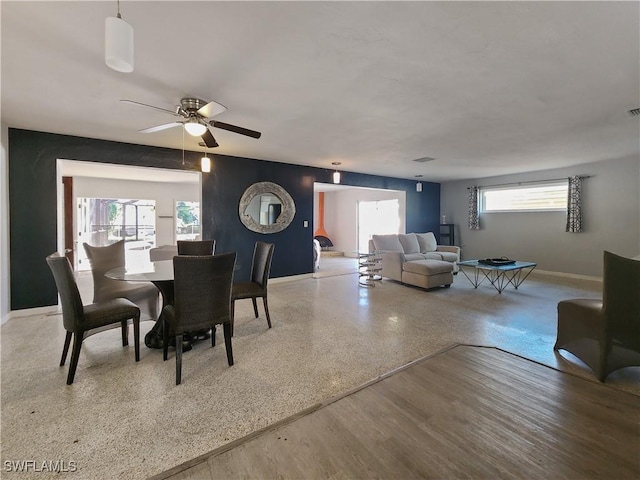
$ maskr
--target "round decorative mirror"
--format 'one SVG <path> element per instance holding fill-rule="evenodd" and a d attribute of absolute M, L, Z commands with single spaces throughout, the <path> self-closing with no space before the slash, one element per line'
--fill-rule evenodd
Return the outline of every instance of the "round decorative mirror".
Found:
<path fill-rule="evenodd" d="M 242 222 L 249 230 L 265 234 L 280 232 L 289 226 L 295 215 L 295 203 L 287 191 L 277 184 L 270 182 L 258 182 L 247 188 L 240 199 L 239 210 L 239 215 Z"/>

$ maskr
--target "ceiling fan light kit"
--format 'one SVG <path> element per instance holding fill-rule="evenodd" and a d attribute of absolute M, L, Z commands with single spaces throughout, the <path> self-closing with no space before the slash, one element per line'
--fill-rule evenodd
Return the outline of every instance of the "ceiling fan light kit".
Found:
<path fill-rule="evenodd" d="M 119 72 L 128 73 L 132 72 L 134 68 L 134 34 L 132 26 L 122 19 L 119 10 L 119 1 L 117 1 L 118 7 L 117 17 L 107 17 L 105 20 L 105 63 L 111 68 Z"/>
<path fill-rule="evenodd" d="M 193 118 L 184 124 L 184 128 L 186 132 L 193 136 L 201 136 L 207 131 L 207 127 Z"/>

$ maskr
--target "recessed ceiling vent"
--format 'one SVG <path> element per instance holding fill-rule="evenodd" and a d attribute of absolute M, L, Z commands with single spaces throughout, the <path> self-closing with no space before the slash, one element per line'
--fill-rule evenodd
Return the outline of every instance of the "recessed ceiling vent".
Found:
<path fill-rule="evenodd" d="M 419 158 L 412 161 L 416 162 L 421 163 L 429 162 L 435 160 L 435 158 L 429 157 L 423 157 L 421 158 Z"/>
<path fill-rule="evenodd" d="M 632 109 L 627 112 L 630 116 L 640 116 L 640 107 L 638 108 Z"/>

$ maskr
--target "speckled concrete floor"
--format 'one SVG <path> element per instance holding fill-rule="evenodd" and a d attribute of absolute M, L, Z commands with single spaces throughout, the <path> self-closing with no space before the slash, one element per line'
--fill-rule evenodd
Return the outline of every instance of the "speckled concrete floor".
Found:
<path fill-rule="evenodd" d="M 563 357 L 553 352 L 556 324 L 556 304 L 560 299 L 600 297 L 601 283 L 532 274 L 517 292 L 510 288 L 500 295 L 488 284 L 476 289 L 460 274 L 450 289 L 421 290 L 386 281 L 372 289 L 358 287 L 356 274 L 270 284 L 270 300 L 273 328 L 268 331 L 264 317 L 254 319 L 250 300 L 237 302 L 234 344 L 235 365 L 228 368 L 220 332 L 218 345 L 213 349 L 204 341 L 183 357 L 183 384 L 175 387 L 175 361 L 172 350 L 168 362 L 162 362 L 161 351 L 141 347 L 141 362 L 134 363 L 132 346 L 122 349 L 118 329 L 85 339 L 74 385 L 65 386 L 67 367 L 58 367 L 64 336 L 60 315 L 37 315 L 9 320 L 1 329 L 2 478 L 28 478 L 40 476 L 8 473 L 5 462 L 22 460 L 75 462 L 77 470 L 70 478 L 147 478 L 354 387 L 406 363 L 456 343 L 496 346 L 531 359 L 596 381 L 590 371 L 567 353 Z M 635 367 L 612 373 L 606 385 L 640 394 L 640 371 Z M 143 322 L 142 334 L 151 328 L 152 322 Z"/>

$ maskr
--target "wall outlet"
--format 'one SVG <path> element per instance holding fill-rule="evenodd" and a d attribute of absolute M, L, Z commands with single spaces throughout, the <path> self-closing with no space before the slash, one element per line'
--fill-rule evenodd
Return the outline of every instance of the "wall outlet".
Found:
<path fill-rule="evenodd" d="M 306 220 L 303 221 L 303 225 L 306 229 L 308 226 L 308 221 Z"/>

